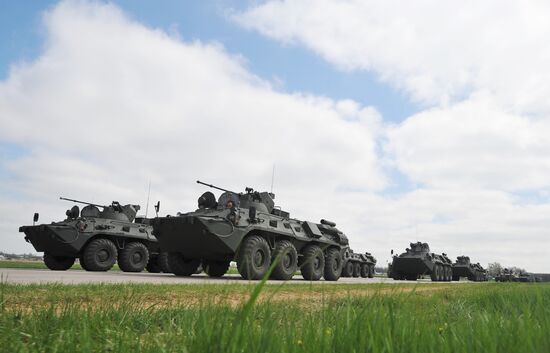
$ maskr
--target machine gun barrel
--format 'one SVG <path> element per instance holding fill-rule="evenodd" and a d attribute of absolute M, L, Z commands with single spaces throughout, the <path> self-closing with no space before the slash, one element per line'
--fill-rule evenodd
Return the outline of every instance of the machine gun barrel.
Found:
<path fill-rule="evenodd" d="M 235 194 L 239 194 L 239 193 L 225 189 L 215 186 L 214 185 L 205 183 L 198 180 L 196 182 L 199 184 L 207 186 L 211 188 L 213 188 L 221 191 L 228 192 Z"/>
<path fill-rule="evenodd" d="M 101 205 L 87 202 L 81 201 L 78 200 L 61 197 L 60 196 L 60 200 L 70 201 L 72 202 L 79 203 L 83 204 L 90 205 L 103 208 L 107 208 L 108 206 Z"/>

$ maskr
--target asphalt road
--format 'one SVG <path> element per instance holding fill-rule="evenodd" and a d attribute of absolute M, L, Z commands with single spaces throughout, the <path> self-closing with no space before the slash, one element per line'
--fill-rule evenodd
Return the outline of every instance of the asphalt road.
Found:
<path fill-rule="evenodd" d="M 204 274 L 193 275 L 192 277 L 178 277 L 171 274 L 154 274 L 146 272 L 138 273 L 127 273 L 115 271 L 105 272 L 89 272 L 77 270 L 61 271 L 55 271 L 36 269 L 14 269 L 0 268 L 0 277 L 3 282 L 23 284 L 40 283 L 57 283 L 72 284 L 95 283 L 140 283 L 163 284 L 208 284 L 249 283 L 258 281 L 249 281 L 241 279 L 239 275 L 227 275 L 222 278 L 211 278 Z M 336 282 L 329 282 L 321 280 L 315 283 L 346 284 L 406 283 L 416 283 L 409 281 L 397 281 L 387 278 L 342 278 Z M 303 280 L 301 276 L 296 276 L 287 283 L 298 284 L 308 284 L 311 282 Z M 428 280 L 419 280 L 418 283 L 442 283 Z M 469 281 L 461 281 L 459 282 L 446 282 L 449 283 L 465 283 Z M 279 281 L 268 281 L 275 283 L 282 283 Z"/>

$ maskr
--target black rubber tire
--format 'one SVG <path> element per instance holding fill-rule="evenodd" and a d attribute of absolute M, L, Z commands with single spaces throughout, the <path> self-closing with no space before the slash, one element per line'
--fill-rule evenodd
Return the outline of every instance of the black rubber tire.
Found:
<path fill-rule="evenodd" d="M 208 260 L 210 261 L 205 261 L 203 262 L 204 270 L 210 277 L 214 277 L 218 278 L 224 276 L 225 274 L 228 270 L 230 265 L 230 261 L 218 261 Z"/>
<path fill-rule="evenodd" d="M 324 275 L 324 279 L 328 281 L 336 281 L 340 278 L 342 270 L 342 258 L 339 250 L 334 248 L 330 248 L 327 252 L 325 258 Z"/>
<path fill-rule="evenodd" d="M 418 275 L 414 274 L 416 275 L 406 275 L 405 278 L 406 280 L 411 281 L 416 281 L 418 279 Z"/>
<path fill-rule="evenodd" d="M 434 264 L 432 271 L 430 275 L 432 281 L 438 281 L 439 279 L 439 266 L 438 264 Z"/>
<path fill-rule="evenodd" d="M 361 264 L 361 268 L 360 275 L 362 278 L 367 278 L 369 276 L 370 268 L 369 264 Z"/>
<path fill-rule="evenodd" d="M 79 263 L 83 270 L 88 271 L 90 271 L 85 262 L 85 260 L 83 255 L 84 254 L 80 255 L 79 259 Z"/>
<path fill-rule="evenodd" d="M 146 270 L 150 273 L 160 273 L 161 271 L 160 265 L 159 262 L 159 255 L 157 254 L 153 255 L 151 255 L 148 262 L 146 266 Z"/>
<path fill-rule="evenodd" d="M 168 253 L 168 262 L 169 266 L 173 273 L 177 276 L 190 276 L 195 273 L 195 272 L 200 265 L 201 261 L 197 259 L 185 259 L 181 253 L 173 252 Z"/>
<path fill-rule="evenodd" d="M 452 281 L 452 268 L 453 267 L 449 266 L 447 268 L 447 281 L 450 282 Z"/>
<path fill-rule="evenodd" d="M 88 271 L 107 271 L 111 269 L 116 262 L 118 253 L 117 248 L 111 240 L 103 238 L 99 238 L 91 241 L 85 248 L 82 256 L 85 266 Z"/>
<path fill-rule="evenodd" d="M 45 253 L 43 257 L 43 261 L 48 269 L 56 271 L 64 271 L 69 269 L 75 262 L 75 257 L 57 256 L 52 255 L 47 253 Z"/>
<path fill-rule="evenodd" d="M 300 269 L 303 277 L 306 280 L 313 281 L 317 281 L 323 277 L 325 264 L 325 258 L 322 250 L 319 246 L 315 245 L 309 245 L 303 250 L 302 255 L 302 260 L 300 265 Z"/>
<path fill-rule="evenodd" d="M 391 277 L 395 280 L 402 280 L 406 277 L 403 274 L 399 273 L 393 273 L 393 277 Z"/>
<path fill-rule="evenodd" d="M 237 259 L 237 265 L 238 271 L 243 278 L 249 280 L 255 280 L 262 279 L 269 269 L 271 262 L 271 250 L 266 240 L 259 236 L 253 235 L 246 238 L 241 244 Z"/>
<path fill-rule="evenodd" d="M 161 252 L 158 257 L 158 262 L 161 272 L 166 273 L 172 273 L 169 263 L 168 258 L 169 253 L 167 252 Z"/>
<path fill-rule="evenodd" d="M 360 277 L 361 268 L 361 264 L 358 262 L 356 262 L 352 265 L 354 266 L 353 271 L 353 277 L 357 278 Z"/>
<path fill-rule="evenodd" d="M 145 268 L 148 263 L 149 259 L 149 252 L 147 248 L 143 243 L 137 242 L 131 242 L 127 243 L 125 247 L 119 251 L 118 260 L 118 264 L 120 268 L 123 272 L 142 272 Z"/>
<path fill-rule="evenodd" d="M 374 268 L 375 268 L 374 264 L 370 264 L 372 265 L 369 265 L 369 271 L 367 277 L 369 278 L 373 278 L 374 276 L 374 272 L 375 272 Z"/>
<path fill-rule="evenodd" d="M 290 241 L 286 240 L 282 240 L 277 242 L 274 249 L 272 253 L 272 262 L 276 261 L 278 257 L 280 257 L 271 274 L 271 278 L 278 280 L 290 280 L 294 275 L 298 267 L 298 256 L 297 251 L 295 247 Z"/>
<path fill-rule="evenodd" d="M 460 277 L 458 276 L 453 276 L 452 279 L 452 281 L 459 281 L 460 279 Z"/>
<path fill-rule="evenodd" d="M 352 277 L 353 273 L 353 262 L 349 261 L 347 261 L 344 265 L 342 269 L 342 272 L 341 276 L 344 277 Z"/>

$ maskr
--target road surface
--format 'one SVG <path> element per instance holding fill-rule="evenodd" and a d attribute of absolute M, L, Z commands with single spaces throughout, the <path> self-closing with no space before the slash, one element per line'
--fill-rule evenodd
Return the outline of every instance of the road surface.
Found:
<path fill-rule="evenodd" d="M 3 282 L 20 284 L 59 283 L 69 284 L 100 283 L 140 283 L 163 284 L 213 284 L 242 283 L 259 282 L 257 281 L 249 281 L 241 279 L 239 275 L 227 275 L 222 278 L 211 278 L 203 273 L 189 277 L 178 277 L 171 274 L 154 274 L 146 272 L 138 273 L 126 273 L 117 271 L 103 272 L 89 272 L 78 270 L 60 271 L 56 271 L 37 269 L 18 269 L 0 268 L 0 277 Z M 330 282 L 321 280 L 315 283 L 340 284 L 365 284 L 388 283 L 416 283 L 409 281 L 397 281 L 387 278 L 341 278 L 336 282 Z M 308 284 L 311 282 L 303 280 L 301 276 L 296 276 L 287 283 L 298 284 Z M 423 279 L 416 282 L 419 283 L 442 283 Z M 449 283 L 465 283 L 469 281 L 461 281 L 459 282 L 446 282 Z M 271 283 L 281 283 L 281 281 L 268 281 Z"/>

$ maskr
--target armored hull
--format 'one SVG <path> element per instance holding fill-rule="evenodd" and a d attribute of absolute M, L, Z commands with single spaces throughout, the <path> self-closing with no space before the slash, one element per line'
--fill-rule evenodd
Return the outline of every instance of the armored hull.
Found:
<path fill-rule="evenodd" d="M 430 275 L 432 281 L 451 281 L 452 275 L 452 261 L 444 254 L 439 254 L 431 253 L 427 243 L 416 242 L 410 244 L 411 248 L 406 250 L 406 252 L 394 257 L 392 263 L 389 267 L 388 276 L 396 280 L 416 280 L 423 275 Z"/>
<path fill-rule="evenodd" d="M 224 260 L 228 261 L 232 260 L 237 249 L 245 234 L 242 230 L 236 229 L 228 220 L 221 218 L 206 217 L 198 215 L 185 215 L 178 217 L 160 217 L 156 219 L 154 223 L 155 234 L 160 240 L 160 247 L 162 251 L 173 252 L 178 252 L 186 258 L 191 259 Z"/>
<path fill-rule="evenodd" d="M 260 279 L 266 274 L 271 264 L 275 265 L 271 277 L 275 279 L 286 280 L 291 278 L 299 268 L 304 278 L 310 280 L 318 280 L 323 277 L 328 280 L 337 280 L 341 275 L 344 251 L 348 248 L 348 240 L 344 233 L 338 230 L 333 222 L 322 220 L 318 223 L 297 220 L 290 217 L 289 213 L 275 207 L 273 193 L 257 192 L 247 187 L 246 193 L 237 193 L 198 182 L 224 191 L 218 199 L 210 192 L 204 193 L 198 200 L 199 207 L 196 211 L 170 216 L 156 218 L 152 223 L 154 227 L 154 235 L 158 238 L 161 250 L 169 252 L 170 267 L 176 275 L 185 276 L 192 275 L 198 265 L 202 264 L 208 274 L 213 277 L 223 276 L 227 270 L 230 261 L 235 260 L 241 277 L 248 279 Z"/>

